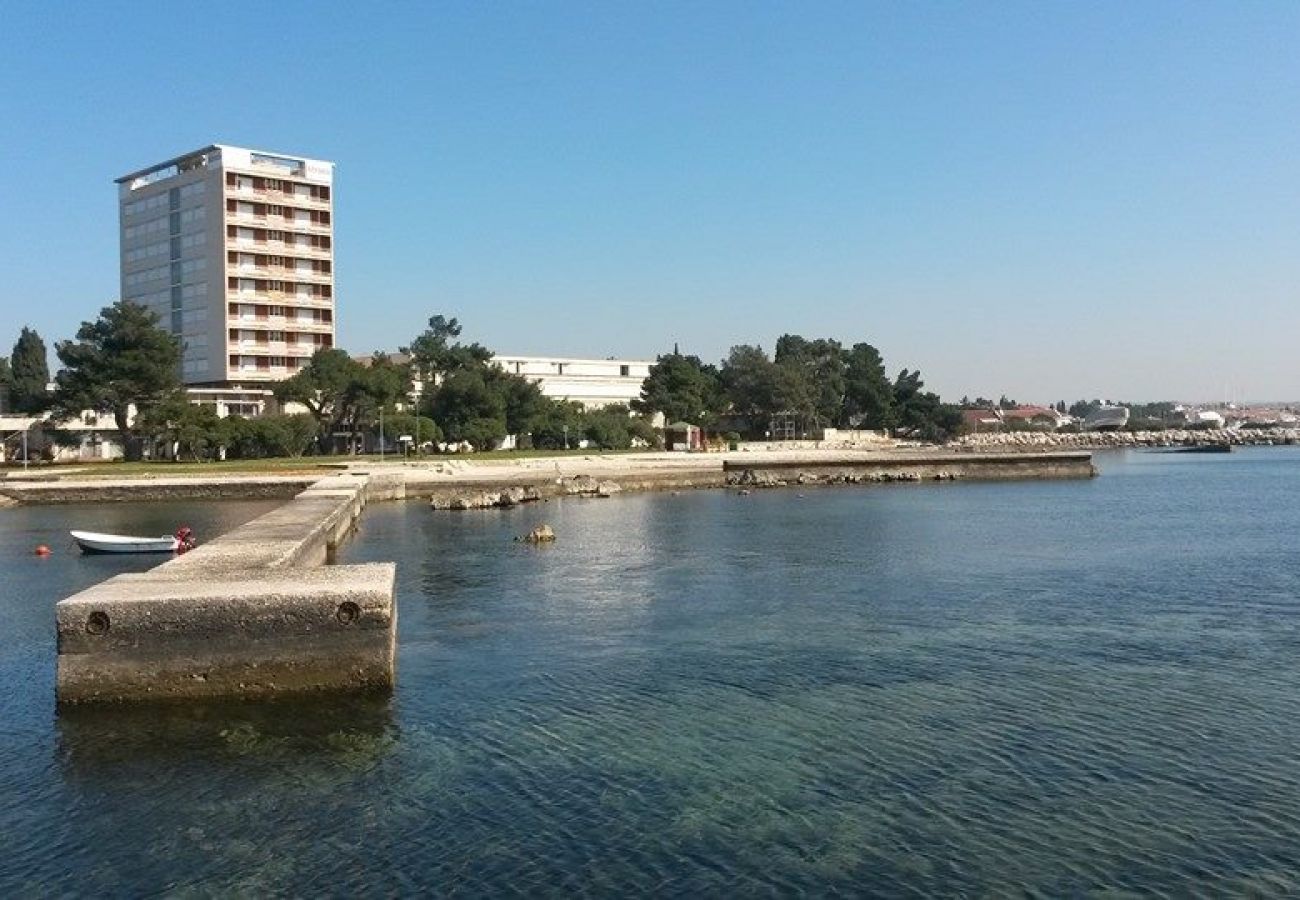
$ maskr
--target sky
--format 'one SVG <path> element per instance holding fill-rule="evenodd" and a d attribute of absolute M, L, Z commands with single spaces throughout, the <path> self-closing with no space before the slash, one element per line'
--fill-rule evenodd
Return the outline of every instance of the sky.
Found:
<path fill-rule="evenodd" d="M 737 343 L 772 345 L 783 332 L 875 344 L 891 370 L 915 369 L 946 398 L 1006 395 L 1026 403 L 1081 399 L 1300 400 L 1300 2 L 1221 2 L 654 2 L 94 4 L 0 0 L 0 354 L 28 323 L 53 344 L 118 296 L 117 176 L 215 142 L 334 160 L 338 344 L 355 352 L 397 348 L 437 313 L 459 317 L 468 338 L 509 354 L 651 358 L 675 346 L 716 363 Z"/>

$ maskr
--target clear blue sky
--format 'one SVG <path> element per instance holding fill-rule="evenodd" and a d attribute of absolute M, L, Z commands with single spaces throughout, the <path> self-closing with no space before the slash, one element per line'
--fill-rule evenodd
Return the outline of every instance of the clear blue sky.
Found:
<path fill-rule="evenodd" d="M 29 322 L 52 343 L 117 295 L 116 175 L 216 141 L 334 159 L 340 344 L 355 351 L 397 347 L 437 311 L 460 317 L 468 336 L 508 353 L 650 357 L 674 345 L 716 361 L 736 342 L 772 343 L 784 331 L 877 344 L 892 370 L 916 366 L 944 396 L 1006 393 L 1023 401 L 1067 398 L 1300 399 L 1300 2 L 901 3 L 379 3 L 0 3 L 0 353 Z"/>

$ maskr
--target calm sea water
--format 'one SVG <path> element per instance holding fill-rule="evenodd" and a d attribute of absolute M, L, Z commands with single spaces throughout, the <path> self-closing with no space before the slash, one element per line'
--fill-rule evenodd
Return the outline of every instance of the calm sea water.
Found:
<path fill-rule="evenodd" d="M 26 554 L 86 513 L 74 509 L 0 512 L 0 679 L 0 895 L 501 894 L 694 896 L 1145 892 L 1282 895 L 1300 891 L 1300 449 L 1262 448 L 1221 456 L 1128 453 L 1101 458 L 1103 477 L 1088 482 L 910 485 L 558 501 L 510 511 L 433 513 L 419 503 L 371 506 L 344 561 L 399 560 L 399 687 L 390 699 L 53 713 L 53 601 L 118 565 L 63 554 L 42 563 Z M 118 506 L 93 511 L 126 523 L 157 517 L 146 532 L 170 529 L 176 509 Z M 510 540 L 544 520 L 560 535 L 554 546 L 533 547 Z M 252 506 L 215 507 L 207 529 L 248 516 Z"/>

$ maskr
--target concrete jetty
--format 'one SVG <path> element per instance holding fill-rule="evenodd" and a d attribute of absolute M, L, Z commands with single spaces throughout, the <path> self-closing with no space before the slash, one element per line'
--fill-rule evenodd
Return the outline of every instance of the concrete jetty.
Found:
<path fill-rule="evenodd" d="M 58 657 L 56 691 L 59 704 L 188 698 L 233 695 L 251 697 L 320 690 L 391 689 L 395 675 L 396 614 L 393 563 L 340 566 L 330 564 L 340 543 L 350 534 L 369 498 L 393 499 L 405 493 L 400 479 L 350 472 L 317 481 L 281 507 L 147 573 L 120 575 L 59 602 L 56 607 Z"/>

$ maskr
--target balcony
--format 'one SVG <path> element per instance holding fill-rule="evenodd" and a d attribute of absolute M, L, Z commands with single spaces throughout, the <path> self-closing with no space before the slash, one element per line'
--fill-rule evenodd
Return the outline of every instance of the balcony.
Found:
<path fill-rule="evenodd" d="M 297 233 L 327 235 L 331 234 L 331 225 L 311 222 L 305 222 L 280 216 L 263 215 L 238 211 L 226 210 L 226 220 L 228 224 L 249 226 Z"/>
<path fill-rule="evenodd" d="M 298 194 L 294 192 L 277 189 L 258 189 L 239 186 L 227 188 L 227 196 L 240 199 L 317 209 L 329 209 L 332 201 Z"/>

